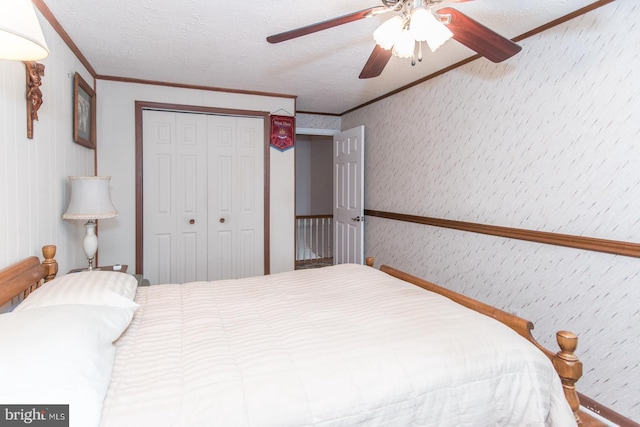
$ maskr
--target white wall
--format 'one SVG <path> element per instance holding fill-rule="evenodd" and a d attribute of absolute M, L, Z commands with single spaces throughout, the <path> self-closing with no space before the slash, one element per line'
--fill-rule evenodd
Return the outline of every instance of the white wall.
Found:
<path fill-rule="evenodd" d="M 309 142 L 310 137 L 306 135 L 296 135 L 295 148 L 295 177 L 296 207 L 296 215 L 309 215 L 311 212 L 311 177 L 310 173 L 311 165 L 311 147 Z"/>
<path fill-rule="evenodd" d="M 112 81 L 98 80 L 97 85 L 98 119 L 98 174 L 112 176 L 112 199 L 120 214 L 117 218 L 102 222 L 100 226 L 100 263 L 105 265 L 115 263 L 128 264 L 132 272 L 135 267 L 135 130 L 134 101 L 156 102 L 233 109 L 274 112 L 280 109 L 294 111 L 294 99 L 179 88 Z M 270 245 L 271 273 L 292 270 L 294 266 L 294 223 L 295 217 L 294 194 L 294 148 L 283 152 L 270 148 L 270 169 L 271 173 L 270 188 Z"/>
<path fill-rule="evenodd" d="M 482 59 L 342 117 L 343 129 L 364 124 L 368 132 L 365 165 L 366 209 L 370 209 L 640 243 L 640 56 L 639 5 L 632 1 L 617 1 L 521 42 L 523 49 L 516 57 L 497 65 Z M 572 249 L 368 217 L 365 226 L 365 254 L 376 257 L 376 265 L 389 264 L 528 318 L 536 324 L 535 334 L 547 348 L 556 348 L 554 332 L 562 328 L 579 334 L 578 353 L 585 365 L 584 375 L 577 388 L 586 395 L 632 419 L 640 420 L 640 259 Z"/>
<path fill-rule="evenodd" d="M 44 101 L 38 113 L 39 121 L 34 122 L 34 139 L 26 139 L 26 86 L 25 65 L 18 61 L 0 60 L 0 201 L 0 269 L 28 256 L 36 255 L 42 258 L 41 246 L 55 243 L 58 247 L 57 259 L 62 273 L 71 268 L 86 265 L 86 260 L 82 248 L 84 232 L 83 221 L 62 221 L 62 215 L 69 201 L 67 175 L 93 175 L 94 165 L 94 152 L 73 142 L 72 121 L 73 74 L 78 71 L 90 85 L 94 80 L 42 16 L 38 15 L 50 52 L 48 58 L 38 61 L 46 66 L 41 89 Z"/>

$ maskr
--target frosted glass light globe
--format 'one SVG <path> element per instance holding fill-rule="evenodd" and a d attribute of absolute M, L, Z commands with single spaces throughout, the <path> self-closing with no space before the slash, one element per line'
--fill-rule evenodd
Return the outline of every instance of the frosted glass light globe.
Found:
<path fill-rule="evenodd" d="M 391 18 L 382 24 L 374 31 L 373 35 L 374 39 L 379 46 L 387 50 L 392 48 L 403 29 L 404 22 L 402 16 L 396 15 Z"/>
<path fill-rule="evenodd" d="M 415 40 L 413 36 L 409 30 L 403 30 L 397 40 L 394 46 L 393 50 L 393 54 L 401 58 L 409 58 L 414 55 L 415 47 Z"/>
<path fill-rule="evenodd" d="M 426 41 L 431 51 L 433 52 L 445 42 L 453 37 L 453 33 L 428 10 L 423 7 L 419 7 L 414 9 L 411 16 L 411 20 L 409 28 L 416 41 Z"/>

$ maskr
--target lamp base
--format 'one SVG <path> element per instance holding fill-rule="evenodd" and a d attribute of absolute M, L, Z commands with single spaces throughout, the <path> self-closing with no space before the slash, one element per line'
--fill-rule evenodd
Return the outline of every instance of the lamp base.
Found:
<path fill-rule="evenodd" d="M 95 270 L 94 263 L 95 255 L 97 251 L 98 245 L 98 241 L 97 236 L 95 232 L 96 224 L 95 220 L 89 219 L 85 225 L 86 230 L 86 234 L 83 243 L 84 250 L 88 261 L 88 270 Z"/>

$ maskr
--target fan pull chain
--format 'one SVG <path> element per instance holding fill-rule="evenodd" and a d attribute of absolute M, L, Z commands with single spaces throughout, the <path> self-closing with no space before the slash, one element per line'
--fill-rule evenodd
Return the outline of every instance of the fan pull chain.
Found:
<path fill-rule="evenodd" d="M 422 42 L 418 41 L 416 42 L 417 46 L 417 56 L 414 49 L 414 54 L 412 57 L 411 61 L 411 65 L 414 66 L 416 65 L 416 56 L 418 57 L 417 58 L 418 62 L 422 62 L 423 58 L 422 49 Z"/>

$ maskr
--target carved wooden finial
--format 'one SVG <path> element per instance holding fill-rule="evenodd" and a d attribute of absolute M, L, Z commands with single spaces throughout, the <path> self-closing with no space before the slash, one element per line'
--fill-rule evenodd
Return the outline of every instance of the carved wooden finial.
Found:
<path fill-rule="evenodd" d="M 42 265 L 46 267 L 48 270 L 47 274 L 44 278 L 44 283 L 54 279 L 58 272 L 58 262 L 54 259 L 56 252 L 56 245 L 47 245 L 42 247 L 42 251 L 44 258 Z"/>
<path fill-rule="evenodd" d="M 45 66 L 41 64 L 33 61 L 25 62 L 27 79 L 26 86 L 27 91 L 26 95 L 27 103 L 27 138 L 33 139 L 33 121 L 38 119 L 38 111 L 43 102 L 42 95 L 40 88 L 44 74 Z"/>
<path fill-rule="evenodd" d="M 374 263 L 374 258 L 372 257 L 366 257 L 365 262 L 367 266 L 372 267 L 373 267 Z"/>
<path fill-rule="evenodd" d="M 582 376 L 582 363 L 574 353 L 577 347 L 578 339 L 576 335 L 568 331 L 559 331 L 556 335 L 557 341 L 561 349 L 553 358 L 553 364 L 561 379 L 566 398 L 576 418 L 576 421 L 581 424 L 578 414 L 579 406 L 579 398 L 576 391 L 575 384 Z"/>

